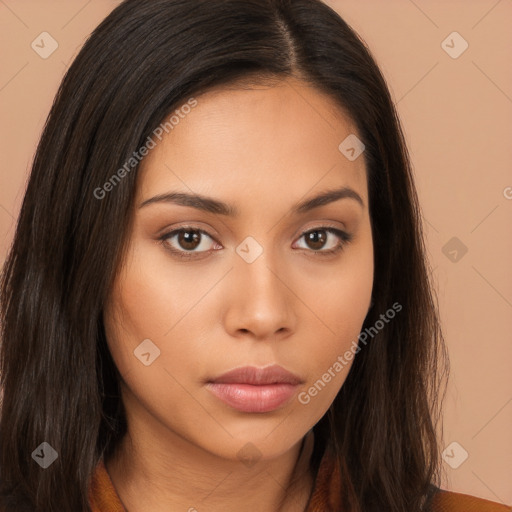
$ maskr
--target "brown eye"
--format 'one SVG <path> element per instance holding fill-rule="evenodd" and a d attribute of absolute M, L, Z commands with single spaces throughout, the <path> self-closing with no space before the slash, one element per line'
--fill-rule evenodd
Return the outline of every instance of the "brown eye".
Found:
<path fill-rule="evenodd" d="M 299 246 L 300 249 L 308 249 L 316 255 L 331 255 L 343 249 L 345 245 L 352 240 L 352 235 L 333 227 L 319 227 L 303 233 L 299 239 L 300 240 L 304 240 L 305 245 Z"/>
<path fill-rule="evenodd" d="M 327 236 L 326 231 L 322 230 L 315 230 L 304 234 L 306 242 L 311 249 L 316 250 L 320 250 L 325 244 L 327 240 Z"/>
<path fill-rule="evenodd" d="M 201 240 L 201 233 L 196 230 L 190 230 L 186 231 L 184 230 L 179 232 L 177 236 L 177 240 L 180 247 L 187 250 L 193 250 L 198 247 Z"/>
<path fill-rule="evenodd" d="M 184 257 L 197 255 L 207 253 L 211 251 L 214 244 L 213 238 L 204 231 L 196 228 L 191 228 L 186 227 L 174 230 L 162 236 L 160 239 L 167 249 L 176 254 Z"/>

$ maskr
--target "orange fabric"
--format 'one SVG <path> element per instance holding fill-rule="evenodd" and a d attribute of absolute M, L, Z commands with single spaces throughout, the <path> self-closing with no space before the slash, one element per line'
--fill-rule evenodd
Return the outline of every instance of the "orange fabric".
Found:
<path fill-rule="evenodd" d="M 512 512 L 512 507 L 473 497 L 468 495 L 444 491 L 442 491 L 436 495 L 433 506 L 434 512 Z"/>
<path fill-rule="evenodd" d="M 336 489 L 339 489 L 339 472 L 328 463 L 325 457 L 320 466 L 310 502 L 306 512 L 341 512 Z M 462 494 L 445 491 L 441 491 L 435 496 L 432 512 L 512 512 L 512 507 Z M 117 494 L 103 462 L 100 460 L 92 479 L 89 491 L 89 498 L 92 512 L 126 512 Z"/>
<path fill-rule="evenodd" d="M 95 472 L 92 477 L 91 483 L 89 489 L 89 503 L 93 512 L 126 512 L 126 511 L 119 498 L 104 464 L 103 460 L 101 460 L 98 465 Z"/>

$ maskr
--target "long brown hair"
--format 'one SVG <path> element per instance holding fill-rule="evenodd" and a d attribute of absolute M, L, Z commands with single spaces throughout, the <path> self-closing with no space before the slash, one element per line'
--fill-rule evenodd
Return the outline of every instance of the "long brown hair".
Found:
<path fill-rule="evenodd" d="M 439 453 L 436 433 L 447 361 L 423 240 L 420 211 L 408 155 L 398 116 L 384 79 L 365 44 L 338 14 L 319 0 L 125 0 L 96 28 L 70 67 L 58 91 L 36 153 L 13 243 L 1 275 L 1 326 L 0 507 L 6 511 L 89 511 L 87 494 L 90 478 L 100 458 L 112 452 L 126 431 L 126 420 L 119 390 L 119 375 L 107 348 L 101 314 L 125 246 L 136 184 L 137 164 L 111 187 L 103 187 L 171 112 L 193 96 L 242 79 L 253 82 L 297 76 L 336 100 L 355 123 L 365 146 L 375 264 L 373 303 L 362 330 L 372 327 L 394 302 L 404 308 L 359 351 L 347 378 L 327 414 L 315 425 L 314 469 L 327 449 L 333 454 L 341 472 L 343 487 L 339 491 L 347 511 L 384 511 L 405 512 L 425 510 L 439 478 Z M 33 461 L 32 453 L 45 441 L 58 453 L 58 459 L 45 470 Z"/>

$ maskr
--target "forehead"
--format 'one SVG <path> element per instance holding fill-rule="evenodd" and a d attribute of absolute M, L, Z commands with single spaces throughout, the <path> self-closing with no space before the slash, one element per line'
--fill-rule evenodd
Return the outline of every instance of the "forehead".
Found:
<path fill-rule="evenodd" d="M 359 194 L 366 199 L 366 173 L 363 156 L 351 162 L 340 150 L 338 145 L 349 136 L 357 134 L 354 123 L 334 100 L 313 87 L 295 79 L 287 79 L 268 85 L 234 85 L 215 88 L 195 98 L 197 104 L 192 108 L 179 110 L 161 141 L 155 139 L 156 145 L 143 160 L 139 175 L 139 197 L 163 192 L 169 188 L 211 194 L 216 193 L 226 198 L 248 200 L 256 194 L 270 195 L 279 192 L 298 198 L 317 185 L 320 189 L 331 186 L 347 185 L 358 189 Z"/>

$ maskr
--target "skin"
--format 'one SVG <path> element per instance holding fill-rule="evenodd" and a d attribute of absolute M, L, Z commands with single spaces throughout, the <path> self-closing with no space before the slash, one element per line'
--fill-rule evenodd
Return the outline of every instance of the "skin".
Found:
<path fill-rule="evenodd" d="M 122 377 L 122 398 L 127 412 L 128 432 L 115 455 L 104 462 L 122 502 L 129 511 L 295 511 L 304 509 L 314 482 L 308 466 L 311 445 L 308 433 L 328 409 L 347 376 L 351 362 L 305 405 L 296 398 L 269 413 L 242 413 L 223 403 L 208 390 L 204 381 L 239 366 L 279 364 L 304 380 L 298 391 L 308 390 L 356 340 L 370 306 L 374 267 L 366 172 L 363 156 L 351 162 L 337 149 L 340 143 L 357 129 L 336 103 L 312 87 L 292 78 L 267 86 L 216 88 L 196 98 L 198 103 L 145 158 L 139 170 L 135 215 L 127 250 L 104 314 L 109 348 Z M 228 203 L 241 211 L 235 218 L 168 202 L 157 202 L 139 207 L 146 199 L 173 191 L 200 194 Z M 340 199 L 299 215 L 290 213 L 294 205 L 323 191 L 350 186 L 363 199 L 363 206 L 351 198 Z M 195 257 L 185 261 L 169 251 L 169 245 L 182 252 L 192 251 L 177 235 L 162 242 L 159 237 L 183 226 L 207 231 L 196 244 Z M 323 242 L 308 241 L 304 233 L 327 225 L 348 232 L 354 238 L 337 253 L 326 256 L 317 253 L 340 245 L 340 237 L 321 230 L 316 234 L 328 238 Z M 134 350 L 147 338 L 159 348 L 161 354 L 147 367 L 134 356 Z M 254 262 L 248 263 L 234 250 L 250 235 L 264 250 Z M 251 442 L 255 453 L 253 466 L 245 463 L 237 453 Z M 306 438 L 306 450 L 298 461 L 299 449 Z"/>

